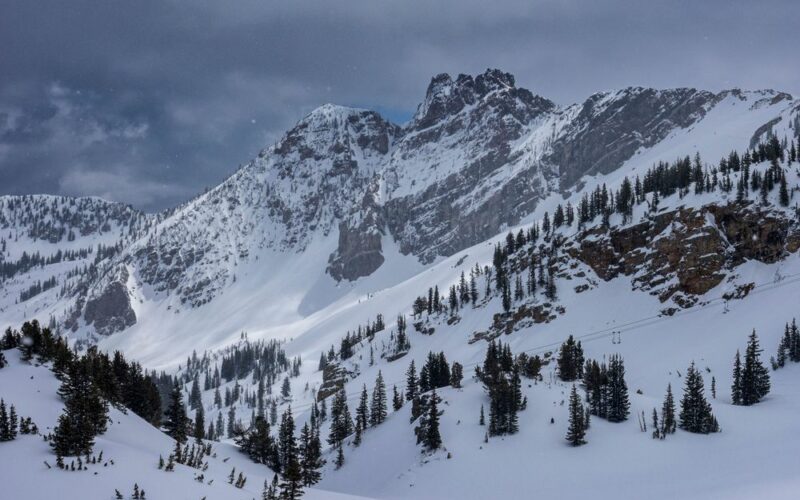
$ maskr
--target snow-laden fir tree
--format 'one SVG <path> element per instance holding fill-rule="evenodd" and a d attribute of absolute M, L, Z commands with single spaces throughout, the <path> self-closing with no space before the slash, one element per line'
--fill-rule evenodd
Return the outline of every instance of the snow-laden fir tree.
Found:
<path fill-rule="evenodd" d="M 584 360 L 582 347 L 580 341 L 576 342 L 571 334 L 566 341 L 561 345 L 557 362 L 559 374 L 560 378 L 565 381 L 573 381 L 583 376 L 582 372 Z"/>
<path fill-rule="evenodd" d="M 58 456 L 82 455 L 91 453 L 95 437 L 105 432 L 107 424 L 108 403 L 102 398 L 99 390 L 92 380 L 90 360 L 85 357 L 72 363 L 69 367 L 67 375 L 58 392 L 65 402 L 64 412 L 59 418 L 58 423 L 54 431 L 51 444 Z"/>
<path fill-rule="evenodd" d="M 571 390 L 569 402 L 569 425 L 566 440 L 573 446 L 579 446 L 586 443 L 585 439 L 586 429 L 586 425 L 585 410 L 580 397 L 574 384 Z"/>
<path fill-rule="evenodd" d="M 384 380 L 381 371 L 379 370 L 373 390 L 370 412 L 370 422 L 371 426 L 376 426 L 382 423 L 387 418 L 387 398 Z"/>
<path fill-rule="evenodd" d="M 328 438 L 328 443 L 333 446 L 340 446 L 344 439 L 348 436 L 353 433 L 354 427 L 352 418 L 347 403 L 346 391 L 342 388 L 334 397 L 330 412 L 330 430 Z"/>
<path fill-rule="evenodd" d="M 700 373 L 695 367 L 694 361 L 692 362 L 687 371 L 685 378 L 685 384 L 684 393 L 680 404 L 681 408 L 679 417 L 680 423 L 680 428 L 690 432 L 706 434 L 719 431 L 719 426 L 712 412 L 711 406 L 707 401 L 704 394 L 704 385 L 702 377 Z"/>
<path fill-rule="evenodd" d="M 310 486 L 316 484 L 321 478 L 320 470 L 324 466 L 325 461 L 322 457 L 322 452 L 318 429 L 309 426 L 306 422 L 301 431 L 299 452 L 302 474 L 302 478 L 304 486 Z"/>
<path fill-rule="evenodd" d="M 671 388 L 671 384 L 668 384 L 668 386 L 664 401 L 662 405 L 661 428 L 660 427 L 662 439 L 667 434 L 673 434 L 676 430 L 677 424 L 675 418 L 675 406 L 673 394 Z"/>
<path fill-rule="evenodd" d="M 184 442 L 187 437 L 188 417 L 186 413 L 186 409 L 183 403 L 183 395 L 178 381 L 176 379 L 170 397 L 170 403 L 165 413 L 166 420 L 163 425 L 166 433 L 179 442 Z M 232 432 L 229 432 L 229 437 L 232 437 Z"/>
<path fill-rule="evenodd" d="M 413 358 L 406 372 L 406 384 L 405 397 L 407 401 L 413 401 L 418 394 L 419 387 L 417 375 L 414 361 Z"/>
<path fill-rule="evenodd" d="M 741 365 L 738 352 L 735 360 L 733 377 L 732 398 L 733 403 L 748 406 L 758 403 L 770 390 L 770 383 L 769 372 L 760 359 L 761 349 L 754 329 L 749 338 L 743 367 Z"/>

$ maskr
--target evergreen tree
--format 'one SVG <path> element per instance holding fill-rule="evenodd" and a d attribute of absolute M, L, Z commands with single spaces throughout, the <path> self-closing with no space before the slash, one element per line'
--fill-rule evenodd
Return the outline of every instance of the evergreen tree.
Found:
<path fill-rule="evenodd" d="M 187 435 L 188 417 L 183 402 L 182 392 L 178 382 L 176 379 L 170 397 L 170 404 L 165 412 L 166 420 L 164 427 L 167 434 L 181 443 L 186 441 Z"/>
<path fill-rule="evenodd" d="M 0 399 L 0 441 L 11 441 L 11 432 L 10 423 L 6 407 L 4 400 Z"/>
<path fill-rule="evenodd" d="M 739 392 L 741 396 L 740 404 L 746 406 L 752 405 L 757 403 L 770 392 L 770 382 L 768 370 L 763 364 L 760 359 L 760 355 L 761 351 L 755 329 L 749 338 L 746 350 L 744 365 L 741 369 Z"/>
<path fill-rule="evenodd" d="M 788 350 L 789 359 L 794 362 L 800 362 L 800 330 L 797 326 L 796 321 L 793 319 L 791 327 L 790 339 L 789 352 Z"/>
<path fill-rule="evenodd" d="M 422 412 L 421 405 L 421 401 L 420 396 L 416 396 L 411 403 L 411 414 L 410 421 L 412 422 L 419 418 Z"/>
<path fill-rule="evenodd" d="M 569 403 L 569 425 L 566 437 L 567 441 L 573 446 L 579 446 L 585 444 L 586 424 L 586 419 L 584 413 L 584 408 L 575 386 L 573 383 L 571 391 Z"/>
<path fill-rule="evenodd" d="M 344 464 L 345 460 L 343 452 L 343 448 L 340 444 L 337 448 L 337 456 L 334 463 L 337 470 L 341 468 Z"/>
<path fill-rule="evenodd" d="M 428 450 L 436 450 L 441 446 L 442 441 L 439 429 L 439 418 L 437 404 L 437 396 L 434 388 L 431 398 L 427 416 L 425 432 L 425 438 L 424 443 Z"/>
<path fill-rule="evenodd" d="M 278 419 L 278 408 L 277 401 L 273 399 L 270 405 L 270 413 L 269 417 L 271 426 L 272 425 L 277 425 Z M 323 399 L 323 403 L 324 405 L 324 401 Z"/>
<path fill-rule="evenodd" d="M 295 426 L 290 406 L 283 414 L 281 420 L 278 437 L 281 468 L 285 471 L 289 464 L 293 459 L 297 463 L 297 446 L 294 434 L 295 430 Z"/>
<path fill-rule="evenodd" d="M 780 205 L 784 207 L 788 207 L 790 202 L 787 183 L 785 174 L 780 175 L 779 194 L 779 201 Z"/>
<path fill-rule="evenodd" d="M 737 350 L 734 361 L 733 376 L 733 382 L 731 388 L 732 403 L 735 405 L 742 405 L 742 371 L 740 355 L 739 351 Z"/>
<path fill-rule="evenodd" d="M 576 342 L 571 334 L 562 345 L 559 352 L 558 360 L 557 360 L 560 378 L 565 381 L 573 381 L 581 378 L 584 359 L 582 347 L 580 342 Z"/>
<path fill-rule="evenodd" d="M 262 494 L 262 500 L 279 500 L 278 483 L 278 478 L 277 474 L 275 474 L 271 483 L 269 485 L 265 479 L 264 488 Z"/>
<path fill-rule="evenodd" d="M 719 428 L 717 421 L 712 412 L 711 407 L 705 398 L 703 380 L 701 374 L 695 367 L 693 361 L 686 373 L 684 393 L 681 402 L 681 409 L 679 417 L 681 428 L 690 432 L 707 434 L 713 432 L 718 432 Z"/>
<path fill-rule="evenodd" d="M 403 399 L 402 395 L 398 391 L 396 385 L 393 385 L 393 394 L 392 401 L 393 409 L 395 412 L 400 410 L 403 405 Z"/>
<path fill-rule="evenodd" d="M 626 420 L 629 413 L 630 403 L 629 403 L 627 386 L 624 377 L 625 371 L 622 358 L 618 355 L 614 355 L 610 357 L 608 372 L 608 382 L 606 387 L 607 415 L 608 422 L 620 422 Z"/>
<path fill-rule="evenodd" d="M 196 409 L 202 405 L 202 401 L 201 394 L 199 386 L 199 376 L 196 374 L 193 380 L 190 392 L 189 401 L 189 405 L 191 409 Z"/>
<path fill-rule="evenodd" d="M 265 418 L 257 416 L 253 425 L 245 432 L 237 434 L 234 439 L 236 443 L 240 448 L 240 451 L 244 453 L 254 462 L 267 465 L 278 471 L 280 470 L 280 461 L 276 458 L 277 452 L 277 448 L 270 433 L 270 427 Z"/>
<path fill-rule="evenodd" d="M 662 406 L 661 429 L 661 433 L 662 437 L 667 434 L 671 434 L 676 431 L 675 408 L 674 400 L 671 388 L 671 384 L 668 384 L 667 392 Z"/>
<path fill-rule="evenodd" d="M 661 427 L 659 423 L 657 408 L 653 408 L 652 413 L 652 435 L 653 439 L 657 439 L 662 438 Z"/>
<path fill-rule="evenodd" d="M 407 401 L 411 401 L 415 399 L 419 392 L 418 382 L 414 360 L 412 360 L 406 372 L 406 385 L 405 396 Z"/>
<path fill-rule="evenodd" d="M 289 378 L 288 376 L 284 378 L 282 385 L 281 391 L 281 395 L 286 399 L 290 398 L 291 392 L 291 388 Z"/>
<path fill-rule="evenodd" d="M 204 411 L 202 403 L 196 407 L 198 408 L 195 413 L 194 430 L 193 435 L 199 444 L 205 437 L 205 426 Z"/>
<path fill-rule="evenodd" d="M 303 475 L 297 451 L 296 443 L 294 435 L 295 426 L 291 413 L 291 407 L 283 414 L 279 434 L 282 467 L 281 498 L 285 500 L 294 500 L 300 498 L 303 493 Z"/>
<path fill-rule="evenodd" d="M 387 418 L 387 399 L 385 385 L 381 371 L 379 370 L 373 391 L 370 412 L 370 422 L 371 426 L 376 426 L 382 423 Z"/>
<path fill-rule="evenodd" d="M 328 438 L 328 443 L 333 446 L 340 446 L 344 439 L 348 436 L 353 433 L 354 428 L 352 418 L 350 414 L 344 389 L 342 389 L 335 395 L 331 410 L 331 421 L 330 430 Z"/>
<path fill-rule="evenodd" d="M 300 458 L 302 474 L 302 481 L 304 486 L 311 486 L 317 483 L 321 478 L 320 470 L 324 466 L 325 462 L 322 456 L 321 443 L 319 437 L 318 431 L 311 427 L 306 423 L 301 430 L 300 441 Z"/>
<path fill-rule="evenodd" d="M 776 363 L 777 367 L 784 367 L 790 352 L 792 343 L 792 339 L 790 330 L 788 322 L 787 324 L 786 322 L 784 334 L 781 338 L 778 349 L 777 354 L 777 358 Z"/>
<path fill-rule="evenodd" d="M 358 407 L 356 409 L 355 428 L 360 438 L 360 432 L 367 428 L 369 420 L 368 394 L 366 384 L 363 385 Z"/>
<path fill-rule="evenodd" d="M 459 362 L 454 362 L 451 369 L 450 378 L 450 385 L 455 388 L 461 388 L 461 382 L 463 378 L 463 367 Z"/>
<path fill-rule="evenodd" d="M 64 456 L 90 454 L 94 443 L 94 438 L 106 431 L 108 406 L 93 381 L 88 359 L 84 358 L 71 364 L 66 377 L 59 390 L 59 395 L 65 400 L 65 407 L 64 412 L 59 418 L 51 444 L 57 455 Z"/>

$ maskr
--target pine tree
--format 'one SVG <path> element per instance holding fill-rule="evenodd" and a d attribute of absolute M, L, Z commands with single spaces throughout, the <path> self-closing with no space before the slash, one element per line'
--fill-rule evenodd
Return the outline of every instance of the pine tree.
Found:
<path fill-rule="evenodd" d="M 411 414 L 410 421 L 412 422 L 419 418 L 422 412 L 421 405 L 421 401 L 420 396 L 416 396 L 411 403 Z"/>
<path fill-rule="evenodd" d="M 779 195 L 779 201 L 780 205 L 784 207 L 788 207 L 790 202 L 787 183 L 785 174 L 780 176 Z"/>
<path fill-rule="evenodd" d="M 441 446 L 442 441 L 439 429 L 439 418 L 437 404 L 437 396 L 434 388 L 430 399 L 428 415 L 427 416 L 425 432 L 425 445 L 430 452 L 437 449 Z"/>
<path fill-rule="evenodd" d="M 195 375 L 191 387 L 189 401 L 189 405 L 191 409 L 195 409 L 202 404 L 202 400 L 199 385 L 199 376 Z"/>
<path fill-rule="evenodd" d="M 277 401 L 273 399 L 270 406 L 270 414 L 269 416 L 271 425 L 276 425 L 278 421 L 278 408 Z M 324 401 L 323 399 L 323 403 L 324 405 Z"/>
<path fill-rule="evenodd" d="M 202 403 L 196 407 L 198 408 L 195 413 L 194 434 L 195 439 L 198 443 L 202 443 L 202 441 L 205 437 L 205 426 L 204 411 Z M 209 439 L 213 439 L 210 436 Z"/>
<path fill-rule="evenodd" d="M 279 442 L 279 447 L 281 468 L 285 473 L 291 461 L 298 462 L 296 441 L 294 436 L 295 426 L 290 406 L 282 415 L 278 438 Z"/>
<path fill-rule="evenodd" d="M 316 484 L 321 478 L 320 470 L 324 466 L 325 461 L 322 457 L 321 443 L 319 437 L 318 431 L 311 427 L 306 423 L 301 430 L 300 443 L 300 457 L 303 485 L 308 486 Z"/>
<path fill-rule="evenodd" d="M 662 406 L 661 429 L 661 433 L 662 437 L 667 434 L 671 434 L 676 431 L 675 408 L 674 400 L 671 388 L 671 384 L 668 384 L 667 392 Z"/>
<path fill-rule="evenodd" d="M 658 439 L 662 437 L 660 424 L 659 424 L 657 408 L 653 408 L 652 413 L 652 430 L 653 428 L 652 435 L 653 439 Z"/>
<path fill-rule="evenodd" d="M 334 463 L 337 470 L 339 469 L 344 465 L 345 461 L 343 452 L 343 448 L 340 444 L 337 448 L 337 455 Z"/>
<path fill-rule="evenodd" d="M 398 391 L 396 385 L 393 385 L 393 390 L 392 403 L 393 409 L 395 412 L 401 409 L 403 405 L 403 399 L 402 395 Z"/>
<path fill-rule="evenodd" d="M 417 377 L 414 360 L 412 360 L 406 372 L 406 385 L 405 396 L 407 401 L 411 401 L 415 399 L 419 392 L 418 380 Z"/>
<path fill-rule="evenodd" d="M 178 381 L 176 380 L 173 387 L 170 398 L 170 404 L 165 413 L 167 419 L 164 425 L 167 434 L 181 443 L 187 440 L 187 431 L 188 417 L 183 402 L 182 392 Z M 228 433 L 230 438 L 231 432 Z"/>
<path fill-rule="evenodd" d="M 791 339 L 789 353 L 789 358 L 794 362 L 800 362 L 800 329 L 797 327 L 795 319 L 793 319 L 791 329 Z"/>
<path fill-rule="evenodd" d="M 281 395 L 286 399 L 290 398 L 291 392 L 291 388 L 289 378 L 288 376 L 284 378 L 282 385 L 281 391 Z"/>
<path fill-rule="evenodd" d="M 267 465 L 278 471 L 280 470 L 280 456 L 276 458 L 277 452 L 277 448 L 270 433 L 270 426 L 264 417 L 256 417 L 254 424 L 245 432 L 237 434 L 234 439 L 240 450 L 248 456 L 254 462 Z"/>
<path fill-rule="evenodd" d="M 582 376 L 582 369 L 584 361 L 583 351 L 580 342 L 576 342 L 571 334 L 562 345 L 559 352 L 559 356 L 557 361 L 560 378 L 565 381 L 572 381 L 576 380 Z"/>
<path fill-rule="evenodd" d="M 363 385 L 358 407 L 356 409 L 355 427 L 358 437 L 360 438 L 360 432 L 367 428 L 369 419 L 368 394 L 366 384 Z"/>
<path fill-rule="evenodd" d="M 328 438 L 328 443 L 333 446 L 340 446 L 343 440 L 353 432 L 354 428 L 352 418 L 350 414 L 344 389 L 341 389 L 334 397 L 331 409 L 331 419 L 330 432 Z"/>
<path fill-rule="evenodd" d="M 626 420 L 629 413 L 630 403 L 629 403 L 627 386 L 624 377 L 625 371 L 622 358 L 618 355 L 614 355 L 610 358 L 608 372 L 608 382 L 606 388 L 606 399 L 608 407 L 607 414 L 608 421 L 613 422 L 620 422 Z"/>
<path fill-rule="evenodd" d="M 508 280 L 507 278 L 503 280 L 502 289 L 502 304 L 504 312 L 507 314 L 509 313 L 512 305 L 511 294 Z"/>
<path fill-rule="evenodd" d="M 370 412 L 370 423 L 373 427 L 382 423 L 387 418 L 387 399 L 385 385 L 381 371 L 379 370 L 373 391 Z"/>
<path fill-rule="evenodd" d="M 9 418 L 8 416 L 6 406 L 4 400 L 0 399 L 0 441 L 8 441 L 12 440 L 11 435 Z"/>
<path fill-rule="evenodd" d="M 278 475 L 274 473 L 272 482 L 268 485 L 265 479 L 264 488 L 262 494 L 262 500 L 279 500 L 278 481 Z"/>
<path fill-rule="evenodd" d="M 749 337 L 745 357 L 744 366 L 741 370 L 740 383 L 741 405 L 749 406 L 757 403 L 770 392 L 770 383 L 769 374 L 767 369 L 760 360 L 760 355 L 761 351 L 755 329 Z"/>
<path fill-rule="evenodd" d="M 479 425 L 484 426 L 485 424 L 485 418 L 484 409 L 484 405 L 482 404 L 480 408 L 480 414 L 479 421 Z"/>
<path fill-rule="evenodd" d="M 739 351 L 737 350 L 734 362 L 733 375 L 733 382 L 731 388 L 732 404 L 737 405 L 742 405 L 742 371 L 740 355 Z"/>
<path fill-rule="evenodd" d="M 297 455 L 290 457 L 289 462 L 285 465 L 282 477 L 280 498 L 283 500 L 295 500 L 301 498 L 303 494 L 303 478 L 301 468 L 296 456 Z"/>
<path fill-rule="evenodd" d="M 91 370 L 88 358 L 84 358 L 71 364 L 68 370 L 67 376 L 59 390 L 59 395 L 65 400 L 65 407 L 64 412 L 59 418 L 51 444 L 57 455 L 66 456 L 87 454 L 91 453 L 95 437 L 105 432 L 107 423 L 108 404 L 102 397 L 99 390 L 92 380 Z"/>
<path fill-rule="evenodd" d="M 455 388 L 461 388 L 461 382 L 463 378 L 463 366 L 457 362 L 453 362 L 450 375 L 450 385 Z"/>
<path fill-rule="evenodd" d="M 681 411 L 679 416 L 681 428 L 690 432 L 706 434 L 712 432 L 718 432 L 719 428 L 716 420 L 712 413 L 711 407 L 705 398 L 703 380 L 693 361 L 686 373 L 684 393 L 681 402 Z"/>
<path fill-rule="evenodd" d="M 579 446 L 586 443 L 585 438 L 586 429 L 585 427 L 586 421 L 584 413 L 584 408 L 575 386 L 573 384 L 571 391 L 569 403 L 569 425 L 566 437 L 567 441 L 573 446 Z"/>
<path fill-rule="evenodd" d="M 792 340 L 790 328 L 788 323 L 785 323 L 785 329 L 784 334 L 781 339 L 779 345 L 777 353 L 777 361 L 776 363 L 778 367 L 784 367 L 791 351 Z"/>

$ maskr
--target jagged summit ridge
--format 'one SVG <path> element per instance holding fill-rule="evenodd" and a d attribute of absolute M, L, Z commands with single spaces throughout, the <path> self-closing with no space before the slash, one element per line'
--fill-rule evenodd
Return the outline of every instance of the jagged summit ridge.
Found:
<path fill-rule="evenodd" d="M 222 295 L 240 279 L 240 268 L 266 259 L 277 263 L 314 254 L 323 280 L 348 283 L 374 274 L 386 261 L 387 242 L 425 266 L 485 240 L 531 216 L 550 196 L 578 189 L 593 176 L 613 174 L 624 165 L 646 168 L 658 160 L 670 161 L 696 150 L 713 158 L 779 130 L 797 128 L 798 104 L 787 94 L 771 91 L 728 91 L 716 93 L 686 88 L 660 90 L 638 87 L 594 94 L 582 103 L 562 107 L 517 85 L 512 74 L 492 69 L 476 76 L 439 74 L 432 79 L 414 117 L 404 126 L 395 125 L 375 111 L 325 104 L 306 115 L 278 141 L 215 188 L 180 207 L 153 217 L 129 216 L 141 222 L 126 223 L 126 238 L 119 251 L 98 261 L 96 270 L 79 285 L 70 290 L 69 325 L 76 330 L 92 330 L 105 334 L 125 328 L 140 314 L 136 301 L 175 308 L 200 307 Z M 119 232 L 103 240 L 117 244 Z M 44 227 L 31 220 L 31 227 Z"/>

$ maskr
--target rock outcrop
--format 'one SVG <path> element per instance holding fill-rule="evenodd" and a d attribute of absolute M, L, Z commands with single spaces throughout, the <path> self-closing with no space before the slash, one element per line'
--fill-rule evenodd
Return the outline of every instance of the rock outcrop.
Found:
<path fill-rule="evenodd" d="M 658 214 L 640 223 L 625 227 L 608 230 L 602 227 L 594 227 L 578 235 L 564 249 L 568 255 L 589 265 L 600 278 L 607 281 L 620 275 L 631 276 L 634 288 L 645 290 L 658 296 L 662 303 L 670 298 L 683 307 L 694 304 L 696 296 L 704 294 L 721 283 L 735 267 L 750 259 L 766 263 L 777 262 L 800 248 L 800 225 L 785 213 L 745 203 L 712 204 L 697 208 L 685 208 Z"/>

